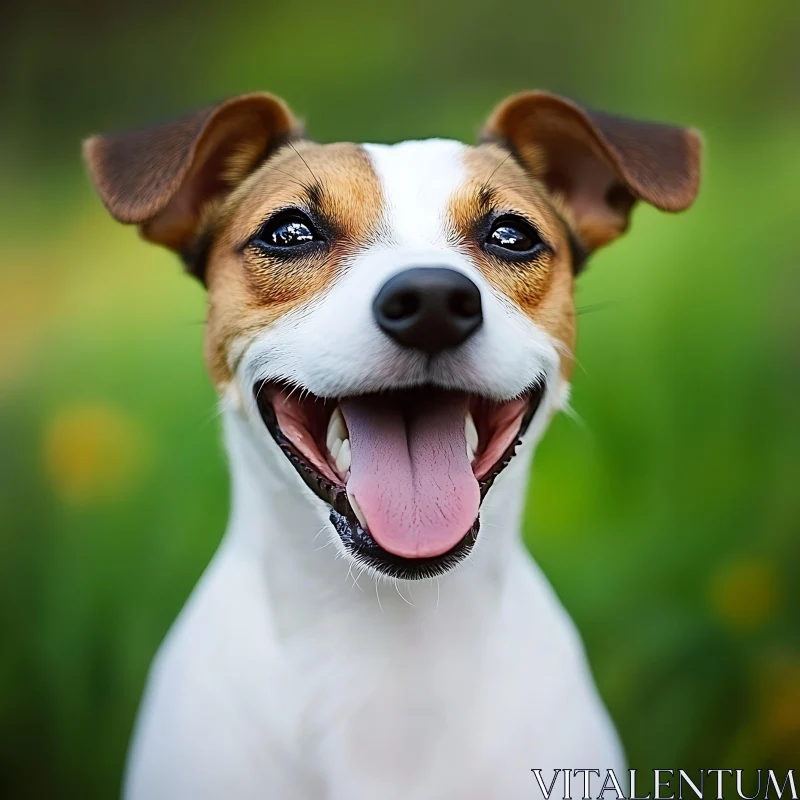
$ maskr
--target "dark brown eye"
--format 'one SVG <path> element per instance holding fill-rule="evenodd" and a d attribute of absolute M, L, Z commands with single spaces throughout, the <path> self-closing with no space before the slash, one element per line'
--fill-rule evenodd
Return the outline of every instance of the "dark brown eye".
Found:
<path fill-rule="evenodd" d="M 510 255 L 532 255 L 545 246 L 536 229 L 520 217 L 507 216 L 499 219 L 494 222 L 486 240 L 486 245 L 492 249 L 497 255 L 503 256 L 503 250 Z"/>
<path fill-rule="evenodd" d="M 309 219 L 301 213 L 292 211 L 278 215 L 264 224 L 259 232 L 253 239 L 253 243 L 267 249 L 281 249 L 301 247 L 321 240 Z"/>

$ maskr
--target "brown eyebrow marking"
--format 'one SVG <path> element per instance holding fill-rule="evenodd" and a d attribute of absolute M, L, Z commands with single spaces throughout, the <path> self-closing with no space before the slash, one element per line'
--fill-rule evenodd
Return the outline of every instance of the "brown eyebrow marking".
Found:
<path fill-rule="evenodd" d="M 236 189 L 207 225 L 196 255 L 205 254 L 207 283 L 209 290 L 209 310 L 206 340 L 206 357 L 213 380 L 218 386 L 230 381 L 235 350 L 285 314 L 324 292 L 345 269 L 349 257 L 372 242 L 381 224 L 384 199 L 380 181 L 364 148 L 348 143 L 322 145 L 300 140 L 277 151 Z M 322 233 L 330 233 L 326 245 L 301 257 L 286 258 L 260 254 L 245 244 L 276 211 L 294 207 L 303 208 Z"/>
<path fill-rule="evenodd" d="M 450 218 L 461 245 L 467 247 L 470 255 L 488 282 L 497 292 L 506 297 L 534 322 L 563 345 L 560 353 L 562 374 L 568 378 L 574 365 L 570 356 L 575 342 L 575 313 L 573 296 L 574 268 L 583 264 L 585 258 L 558 203 L 540 180 L 523 168 L 511 152 L 496 144 L 486 144 L 470 149 L 463 155 L 468 177 L 450 200 Z M 551 252 L 529 262 L 506 262 L 486 252 L 474 234 L 489 214 L 506 212 L 519 214 L 537 228 L 544 241 L 552 248 Z"/>
<path fill-rule="evenodd" d="M 541 201 L 549 207 L 552 212 L 560 221 L 566 233 L 572 261 L 573 274 L 577 276 L 583 271 L 592 252 L 581 243 L 573 225 L 565 216 L 555 203 L 551 202 L 549 194 L 545 192 L 540 197 Z M 489 184 L 496 173 L 511 158 L 520 165 L 525 173 L 531 177 L 526 166 L 519 160 L 519 156 L 514 150 L 509 148 L 507 155 L 502 161 L 495 166 L 492 172 L 480 188 L 482 199 L 485 195 L 490 201 L 495 196 Z"/>

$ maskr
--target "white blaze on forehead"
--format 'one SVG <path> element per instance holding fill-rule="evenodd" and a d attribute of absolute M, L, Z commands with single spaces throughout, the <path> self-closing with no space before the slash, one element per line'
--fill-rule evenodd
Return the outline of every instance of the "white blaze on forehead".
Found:
<path fill-rule="evenodd" d="M 464 159 L 467 146 L 457 141 L 436 139 L 421 141 L 408 141 L 393 145 L 363 144 L 381 184 L 384 202 L 384 224 L 393 244 L 408 248 L 420 248 L 445 245 L 450 224 L 448 217 L 449 200 L 458 187 L 463 184 L 467 176 Z"/>
<path fill-rule="evenodd" d="M 317 395 L 330 398 L 354 396 L 423 385 L 481 393 L 506 401 L 517 397 L 545 375 L 550 386 L 558 376 L 559 356 L 551 337 L 489 283 L 469 251 L 448 238 L 457 227 L 451 217 L 453 195 L 469 183 L 472 174 L 466 160 L 471 148 L 456 141 L 429 140 L 387 145 L 362 145 L 381 189 L 381 223 L 377 227 L 377 242 L 370 235 L 365 246 L 347 257 L 345 267 L 326 289 L 307 303 L 284 314 L 247 345 L 239 367 L 243 387 L 251 387 L 260 380 L 277 381 L 300 386 Z M 462 272 L 476 284 L 482 296 L 483 325 L 463 346 L 441 354 L 433 363 L 422 352 L 399 346 L 377 326 L 372 307 L 381 288 L 393 274 L 417 266 L 442 266 Z"/>

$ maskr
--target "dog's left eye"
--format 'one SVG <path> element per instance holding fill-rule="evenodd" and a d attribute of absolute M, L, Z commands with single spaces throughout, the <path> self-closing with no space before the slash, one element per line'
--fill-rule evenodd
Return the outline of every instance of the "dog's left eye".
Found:
<path fill-rule="evenodd" d="M 320 239 L 309 219 L 299 212 L 289 212 L 278 216 L 266 222 L 257 235 L 253 239 L 254 243 L 270 248 L 291 248 L 309 244 Z"/>
<path fill-rule="evenodd" d="M 512 252 L 508 254 L 520 255 L 533 254 L 538 250 L 544 247 L 544 243 L 536 230 L 531 225 L 521 218 L 512 216 L 506 216 L 495 221 L 486 239 L 486 245 L 493 249 Z"/>

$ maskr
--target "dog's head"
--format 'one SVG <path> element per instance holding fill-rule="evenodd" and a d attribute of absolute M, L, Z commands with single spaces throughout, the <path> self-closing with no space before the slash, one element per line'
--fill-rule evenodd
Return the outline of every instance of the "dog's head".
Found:
<path fill-rule="evenodd" d="M 343 545 L 352 556 L 387 574 L 416 577 L 447 569 L 467 553 L 477 537 L 480 503 L 535 415 L 545 420 L 566 398 L 575 338 L 574 281 L 587 256 L 625 231 L 633 204 L 639 199 L 671 212 L 691 205 L 699 183 L 699 138 L 693 131 L 587 111 L 568 101 L 540 91 L 513 96 L 492 112 L 477 147 L 444 140 L 412 141 L 394 145 L 318 144 L 308 140 L 284 102 L 264 93 L 242 96 L 186 118 L 148 130 L 89 139 L 84 152 L 101 196 L 114 218 L 139 226 L 145 238 L 176 250 L 210 293 L 205 355 L 214 384 L 265 441 L 291 463 L 308 488 L 307 501 L 325 506 Z"/>

